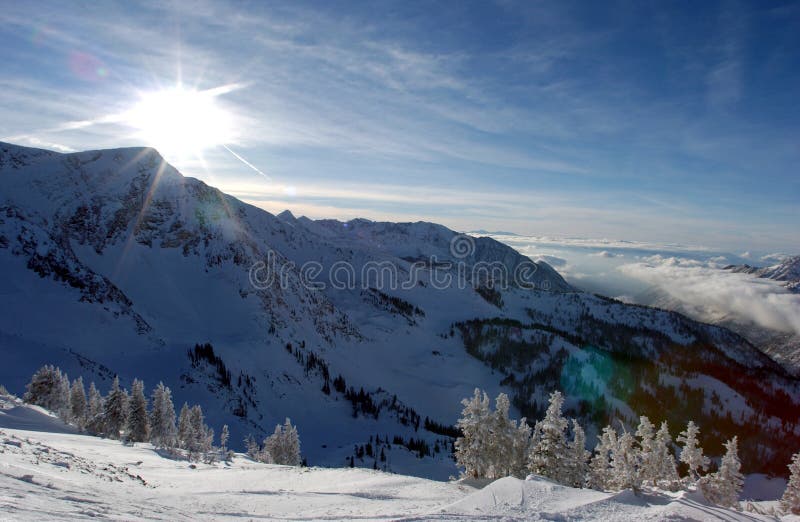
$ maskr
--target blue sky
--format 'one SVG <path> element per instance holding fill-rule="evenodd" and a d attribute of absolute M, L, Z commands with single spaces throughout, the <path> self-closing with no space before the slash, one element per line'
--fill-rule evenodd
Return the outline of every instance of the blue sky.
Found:
<path fill-rule="evenodd" d="M 800 251 L 800 3 L 782 2 L 318 2 L 174 2 L 170 3 L 16 2 L 0 1 L 0 140 L 41 147 L 74 150 L 148 144 L 122 117 L 144 95 L 181 84 L 203 90 L 228 86 L 214 101 L 235 122 L 226 146 L 207 147 L 200 158 L 169 157 L 181 170 L 275 213 L 285 208 L 314 217 L 437 221 L 457 229 L 510 230 L 525 234 L 687 243 L 737 251 Z M 264 174 L 259 174 L 231 154 L 232 150 Z"/>

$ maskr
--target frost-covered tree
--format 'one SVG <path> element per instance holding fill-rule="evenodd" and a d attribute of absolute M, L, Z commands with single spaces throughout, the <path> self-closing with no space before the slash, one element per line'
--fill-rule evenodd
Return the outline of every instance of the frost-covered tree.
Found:
<path fill-rule="evenodd" d="M 286 418 L 284 425 L 276 425 L 274 433 L 265 439 L 263 445 L 266 452 L 270 455 L 272 462 L 283 465 L 298 466 L 301 464 L 300 450 L 300 442 L 297 429 L 291 423 L 289 418 Z"/>
<path fill-rule="evenodd" d="M 174 405 L 171 394 L 171 390 L 160 381 L 154 390 L 151 398 L 152 406 L 150 417 L 151 441 L 156 447 L 163 448 L 174 448 L 177 444 L 177 432 Z"/>
<path fill-rule="evenodd" d="M 606 426 L 601 433 L 589 466 L 589 472 L 588 483 L 589 487 L 599 490 L 607 490 L 612 488 L 613 481 L 612 479 L 611 458 L 612 453 L 617 445 L 617 432 L 610 426 Z"/>
<path fill-rule="evenodd" d="M 512 426 L 512 445 L 509 451 L 511 461 L 510 470 L 510 474 L 517 477 L 522 478 L 527 474 L 527 467 L 528 456 L 532 432 L 530 427 L 524 417 L 518 421 L 516 428 Z"/>
<path fill-rule="evenodd" d="M 562 416 L 562 408 L 564 399 L 562 394 L 558 391 L 554 391 L 549 397 L 549 405 L 544 418 L 535 424 L 528 459 L 528 464 L 530 472 L 550 478 L 560 483 L 566 483 L 566 478 L 568 474 L 566 433 L 568 425 L 568 420 Z"/>
<path fill-rule="evenodd" d="M 510 401 L 506 394 L 500 392 L 495 402 L 495 410 L 490 413 L 489 424 L 489 444 L 482 450 L 486 457 L 486 477 L 494 479 L 509 476 L 525 477 L 527 469 L 527 453 L 530 436 L 530 428 L 524 418 L 518 422 L 509 417 Z"/>
<path fill-rule="evenodd" d="M 245 437 L 244 442 L 246 450 L 246 454 L 252 459 L 256 461 L 261 461 L 260 456 L 261 458 L 260 451 L 261 449 L 252 434 L 249 434 Z"/>
<path fill-rule="evenodd" d="M 220 435 L 220 451 L 223 456 L 224 460 L 228 462 L 232 460 L 234 456 L 234 452 L 226 447 L 230 437 L 229 428 L 226 423 L 222 428 Z"/>
<path fill-rule="evenodd" d="M 461 417 L 457 423 L 463 434 L 455 442 L 455 457 L 458 466 L 464 468 L 464 476 L 475 478 L 486 477 L 488 470 L 488 464 L 486 456 L 486 449 L 490 447 L 491 441 L 491 432 L 489 428 L 491 415 L 489 399 L 486 393 L 476 387 L 473 398 L 462 400 L 463 409 Z"/>
<path fill-rule="evenodd" d="M 617 442 L 611 453 L 611 486 L 617 489 L 631 489 L 635 492 L 639 491 L 641 487 L 640 476 L 637 469 L 638 463 L 638 452 L 635 446 L 635 437 L 626 431 L 622 436 L 618 437 Z"/>
<path fill-rule="evenodd" d="M 788 467 L 790 471 L 790 477 L 783 495 L 780 502 L 781 507 L 784 512 L 800 515 L 800 452 L 793 455 L 792 460 Z"/>
<path fill-rule="evenodd" d="M 57 408 L 54 411 L 64 420 L 68 422 L 72 422 L 71 411 L 71 386 L 67 373 L 63 373 L 58 386 L 59 389 L 58 394 L 59 399 Z"/>
<path fill-rule="evenodd" d="M 92 381 L 91 381 L 87 398 L 86 415 L 86 429 L 89 433 L 96 434 L 103 434 L 104 430 L 104 399 Z"/>
<path fill-rule="evenodd" d="M 220 448 L 224 453 L 227 449 L 227 443 L 229 439 L 229 428 L 226 423 L 222 428 L 220 435 Z"/>
<path fill-rule="evenodd" d="M 193 444 L 194 438 L 194 431 L 192 427 L 191 414 L 191 409 L 185 401 L 180 411 L 178 425 L 178 446 L 183 449 L 188 449 Z"/>
<path fill-rule="evenodd" d="M 83 382 L 82 377 L 79 377 L 73 381 L 70 392 L 70 415 L 73 422 L 77 425 L 79 429 L 84 430 L 87 422 L 87 399 Z"/>
<path fill-rule="evenodd" d="M 191 430 L 193 435 L 193 440 L 190 446 L 190 452 L 200 454 L 207 453 L 211 451 L 213 445 L 214 431 L 205 424 L 202 409 L 200 405 L 196 405 L 191 408 L 190 413 Z"/>
<path fill-rule="evenodd" d="M 145 442 L 149 440 L 150 434 L 150 427 L 147 409 L 147 402 L 144 392 L 144 383 L 140 380 L 134 379 L 131 390 L 131 394 L 129 402 L 127 420 L 125 431 L 125 440 L 132 442 Z"/>
<path fill-rule="evenodd" d="M 708 467 L 710 461 L 707 457 L 703 455 L 703 451 L 698 442 L 699 428 L 693 421 L 689 421 L 687 425 L 686 430 L 682 431 L 675 440 L 682 445 L 680 456 L 680 462 L 686 464 L 689 471 L 689 475 L 688 479 L 692 482 L 696 481 L 699 477 L 699 470 L 701 469 L 705 471 Z"/>
<path fill-rule="evenodd" d="M 655 437 L 654 426 L 647 416 L 641 416 L 639 425 L 636 432 L 637 442 L 637 469 L 639 477 L 638 479 L 642 484 L 654 486 L 658 478 L 659 468 L 658 456 L 655 450 Z"/>
<path fill-rule="evenodd" d="M 572 419 L 573 440 L 569 443 L 567 456 L 568 470 L 566 484 L 572 487 L 578 488 L 582 488 L 586 485 L 588 470 L 588 460 L 591 454 L 585 449 L 586 443 L 586 437 L 584 431 L 578 422 L 574 419 Z"/>
<path fill-rule="evenodd" d="M 711 502 L 724 507 L 739 508 L 738 498 L 742 490 L 744 478 L 741 472 L 741 465 L 738 455 L 738 441 L 736 437 L 725 443 L 726 452 L 721 461 L 718 471 L 701 478 L 698 484 L 705 497 Z"/>
<path fill-rule="evenodd" d="M 128 395 L 126 391 L 120 388 L 118 377 L 115 376 L 112 386 L 104 402 L 104 411 L 103 416 L 104 432 L 107 437 L 114 439 L 118 439 L 122 430 L 126 427 L 128 404 Z"/>
<path fill-rule="evenodd" d="M 57 413 L 63 410 L 66 402 L 68 405 L 68 396 L 63 395 L 63 384 L 64 377 L 60 369 L 51 365 L 45 365 L 35 372 L 30 381 L 26 386 L 26 392 L 23 397 L 25 402 L 43 407 Z"/>
<path fill-rule="evenodd" d="M 667 422 L 663 421 L 654 439 L 653 453 L 654 455 L 653 460 L 656 466 L 656 486 L 672 490 L 677 490 L 680 483 L 680 478 L 677 471 L 675 459 L 672 453 L 671 446 L 672 441 Z"/>

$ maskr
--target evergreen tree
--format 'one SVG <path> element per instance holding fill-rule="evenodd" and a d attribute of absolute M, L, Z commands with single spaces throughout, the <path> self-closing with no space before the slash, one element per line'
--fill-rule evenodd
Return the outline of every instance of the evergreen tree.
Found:
<path fill-rule="evenodd" d="M 174 405 L 172 399 L 171 390 L 160 381 L 152 393 L 152 409 L 150 417 L 151 437 L 151 441 L 156 447 L 163 448 L 174 448 L 177 444 L 177 432 Z"/>
<path fill-rule="evenodd" d="M 272 462 L 283 465 L 298 466 L 301 464 L 300 450 L 300 442 L 297 430 L 291 423 L 289 418 L 286 418 L 284 426 L 276 425 L 275 432 L 264 440 L 264 449 L 270 456 Z"/>
<path fill-rule="evenodd" d="M 537 422 L 534 428 L 528 460 L 529 470 L 533 473 L 550 478 L 560 483 L 567 483 L 568 468 L 566 456 L 567 450 L 566 432 L 569 422 L 562 416 L 563 396 L 559 391 L 554 391 L 549 397 L 549 406 L 543 419 Z"/>
<path fill-rule="evenodd" d="M 227 424 L 224 424 L 220 436 L 220 447 L 223 453 L 227 451 L 227 443 L 229 439 L 229 429 Z"/>
<path fill-rule="evenodd" d="M 35 372 L 30 381 L 26 386 L 26 392 L 23 397 L 24 401 L 31 404 L 37 405 L 57 413 L 63 409 L 65 399 L 62 386 L 63 377 L 60 369 L 50 365 L 45 365 Z"/>
<path fill-rule="evenodd" d="M 583 488 L 586 484 L 588 469 L 588 461 L 590 454 L 585 448 L 586 442 L 586 436 L 580 424 L 574 419 L 572 419 L 573 435 L 573 439 L 568 448 L 568 471 L 566 484 L 572 487 L 579 488 Z"/>
<path fill-rule="evenodd" d="M 645 485 L 655 486 L 658 478 L 659 468 L 658 456 L 655 450 L 655 439 L 654 426 L 646 416 L 641 416 L 639 425 L 636 432 L 638 446 L 637 451 L 637 467 L 639 476 L 638 481 Z"/>
<path fill-rule="evenodd" d="M 706 470 L 710 462 L 708 458 L 703 455 L 703 451 L 698 442 L 699 429 L 693 421 L 689 421 L 685 431 L 681 432 L 675 441 L 682 444 L 680 456 L 680 462 L 686 464 L 689 471 L 689 475 L 688 479 L 693 482 L 699 478 L 699 469 Z"/>
<path fill-rule="evenodd" d="M 617 489 L 630 489 L 637 493 L 640 489 L 640 476 L 637 469 L 638 459 L 634 436 L 627 432 L 618 438 L 616 444 L 611 453 L 611 486 Z"/>
<path fill-rule="evenodd" d="M 86 430 L 91 434 L 100 435 L 104 433 L 104 399 L 92 381 L 91 381 L 88 394 L 86 412 Z"/>
<path fill-rule="evenodd" d="M 191 411 L 187 403 L 184 403 L 180 411 L 178 425 L 178 446 L 183 449 L 189 449 L 195 439 L 191 419 Z"/>
<path fill-rule="evenodd" d="M 190 452 L 198 455 L 210 452 L 212 448 L 214 432 L 204 422 L 204 416 L 200 405 L 194 405 L 190 411 L 190 420 L 192 436 L 189 448 Z"/>
<path fill-rule="evenodd" d="M 103 429 L 106 436 L 113 439 L 118 439 L 122 430 L 125 428 L 127 419 L 128 399 L 128 395 L 126 391 L 120 388 L 119 382 L 119 378 L 115 376 L 111 389 L 104 402 L 103 425 Z"/>
<path fill-rule="evenodd" d="M 260 461 L 260 448 L 258 444 L 252 434 L 248 434 L 245 438 L 244 442 L 246 450 L 247 455 L 252 459 L 256 461 Z"/>
<path fill-rule="evenodd" d="M 67 374 L 63 373 L 58 384 L 58 403 L 54 410 L 59 416 L 63 420 L 67 422 L 72 422 L 73 420 L 71 414 L 71 388 L 69 378 Z"/>
<path fill-rule="evenodd" d="M 87 399 L 82 378 L 83 377 L 78 377 L 72 384 L 70 394 L 70 416 L 80 430 L 84 430 L 86 428 L 87 420 Z"/>
<path fill-rule="evenodd" d="M 494 479 L 509 476 L 516 476 L 522 478 L 526 474 L 527 452 L 530 436 L 530 430 L 524 418 L 520 420 L 519 427 L 516 421 L 509 418 L 510 402 L 506 394 L 500 393 L 496 399 L 495 411 L 490 413 L 489 426 L 490 435 L 488 446 L 481 451 L 486 454 L 486 477 Z"/>
<path fill-rule="evenodd" d="M 612 479 L 611 456 L 617 445 L 617 432 L 610 426 L 606 426 L 599 437 L 599 441 L 595 448 L 590 464 L 589 476 L 588 483 L 590 487 L 599 490 L 607 490 L 612 488 Z"/>
<path fill-rule="evenodd" d="M 489 427 L 490 411 L 489 397 L 477 387 L 472 398 L 462 400 L 463 409 L 461 418 L 456 422 L 463 434 L 455 442 L 455 457 L 458 466 L 464 468 L 464 476 L 475 478 L 486 477 L 488 469 L 486 455 L 486 450 L 491 444 L 491 435 Z"/>
<path fill-rule="evenodd" d="M 513 441 L 510 451 L 511 462 L 510 471 L 512 475 L 523 479 L 527 473 L 527 463 L 530 446 L 532 431 L 524 417 L 518 421 L 516 428 L 512 427 Z"/>
<path fill-rule="evenodd" d="M 235 454 L 233 451 L 228 449 L 227 446 L 230 436 L 228 424 L 224 424 L 220 436 L 220 449 L 223 456 L 226 462 L 231 462 Z"/>
<path fill-rule="evenodd" d="M 145 442 L 149 440 L 150 436 L 150 428 L 147 409 L 147 402 L 144 392 L 144 383 L 140 380 L 134 379 L 132 386 L 125 432 L 125 440 L 132 442 Z"/>
<path fill-rule="evenodd" d="M 781 507 L 784 512 L 800 515 L 800 452 L 793 455 L 792 460 L 788 467 L 790 471 L 790 477 L 783 495 L 780 502 Z"/>
<path fill-rule="evenodd" d="M 654 439 L 654 461 L 656 464 L 656 485 L 674 491 L 678 489 L 680 482 L 680 478 L 677 471 L 675 459 L 672 453 L 671 448 L 672 440 L 669 431 L 667 422 L 663 421 Z"/>
<path fill-rule="evenodd" d="M 718 471 L 700 479 L 699 486 L 705 497 L 711 502 L 724 507 L 738 508 L 738 499 L 742 489 L 744 479 L 741 473 L 741 464 L 738 455 L 738 441 L 736 437 L 725 443 L 726 452 L 723 457 Z"/>

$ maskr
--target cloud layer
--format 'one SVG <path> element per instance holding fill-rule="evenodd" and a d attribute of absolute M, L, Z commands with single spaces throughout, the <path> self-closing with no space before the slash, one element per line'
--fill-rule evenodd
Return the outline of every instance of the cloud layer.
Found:
<path fill-rule="evenodd" d="M 763 327 L 787 333 L 800 334 L 800 295 L 788 291 L 777 282 L 752 276 L 748 274 L 733 273 L 722 269 L 715 263 L 669 256 L 653 255 L 634 263 L 620 265 L 617 269 L 627 276 L 644 282 L 655 287 L 690 311 L 691 315 L 709 320 L 734 319 L 744 323 L 751 321 Z"/>

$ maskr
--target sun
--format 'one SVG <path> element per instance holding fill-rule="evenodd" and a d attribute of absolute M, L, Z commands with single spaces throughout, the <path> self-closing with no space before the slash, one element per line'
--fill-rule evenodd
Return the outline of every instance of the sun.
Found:
<path fill-rule="evenodd" d="M 184 158 L 200 156 L 205 149 L 230 143 L 233 137 L 232 116 L 216 101 L 221 89 L 201 91 L 178 87 L 142 94 L 139 102 L 126 116 L 127 123 L 138 130 L 138 136 L 149 145 L 154 147 L 166 156 Z"/>

